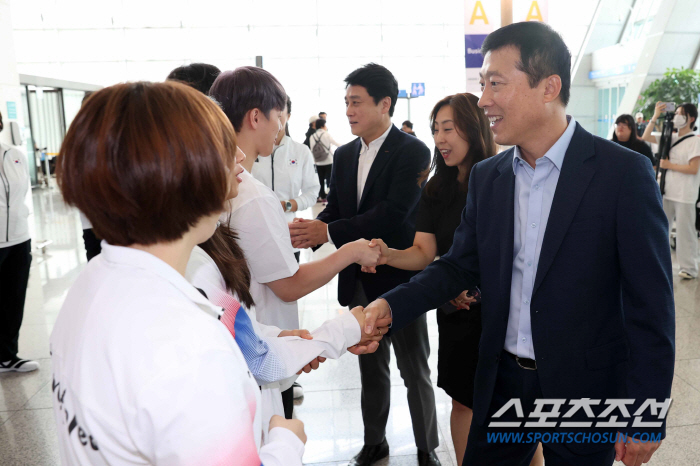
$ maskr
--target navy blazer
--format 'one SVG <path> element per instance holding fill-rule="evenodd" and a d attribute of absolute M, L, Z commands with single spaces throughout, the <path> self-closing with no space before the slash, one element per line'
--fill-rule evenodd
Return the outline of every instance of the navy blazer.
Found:
<path fill-rule="evenodd" d="M 329 234 L 337 247 L 361 238 L 381 238 L 390 248 L 405 249 L 413 245 L 418 202 L 424 182 L 419 184 L 420 175 L 430 165 L 430 150 L 422 141 L 401 131 L 393 125 L 378 153 L 369 171 L 358 209 L 357 198 L 357 185 L 358 163 L 361 146 L 360 137 L 338 148 L 334 155 L 327 206 L 316 218 L 328 224 Z M 338 278 L 338 300 L 343 307 L 349 304 L 354 294 L 357 279 L 361 279 L 366 296 L 371 302 L 381 294 L 409 280 L 416 273 L 385 266 L 378 268 L 376 274 L 361 273 L 359 265 L 353 264 L 341 271 Z"/>
<path fill-rule="evenodd" d="M 668 242 L 668 224 L 650 162 L 644 156 L 592 135 L 578 125 L 565 155 L 546 228 L 531 301 L 531 325 L 539 379 L 544 398 L 609 398 L 664 399 L 670 397 L 674 365 L 675 323 L 670 250 Z M 514 256 L 514 152 L 513 148 L 477 164 L 471 172 L 467 202 L 451 251 L 405 284 L 384 295 L 393 310 L 393 328 L 401 328 L 421 314 L 440 305 L 478 284 L 482 292 L 482 332 L 475 384 L 474 415 L 478 423 L 485 423 L 504 345 L 509 315 L 511 279 Z M 665 422 L 660 429 L 617 429 L 624 432 L 665 432 Z"/>

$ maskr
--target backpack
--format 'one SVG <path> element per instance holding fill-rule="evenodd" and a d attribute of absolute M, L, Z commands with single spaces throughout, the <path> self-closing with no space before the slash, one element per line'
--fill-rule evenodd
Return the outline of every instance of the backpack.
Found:
<path fill-rule="evenodd" d="M 313 136 L 315 144 L 312 150 L 312 154 L 316 163 L 321 162 L 327 160 L 330 154 L 330 146 L 326 148 L 320 141 L 320 137 Z"/>

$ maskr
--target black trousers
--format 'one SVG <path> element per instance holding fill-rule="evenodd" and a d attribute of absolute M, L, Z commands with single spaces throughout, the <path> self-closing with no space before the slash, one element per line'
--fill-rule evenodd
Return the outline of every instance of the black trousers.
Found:
<path fill-rule="evenodd" d="M 31 252 L 31 239 L 23 243 L 8 247 L 0 248 L 0 362 L 6 362 L 16 357 L 18 352 L 18 343 L 19 333 L 22 321 L 30 268 L 32 259 Z"/>
<path fill-rule="evenodd" d="M 364 426 L 364 445 L 378 445 L 385 439 L 386 427 L 389 415 L 391 390 L 390 367 L 391 347 L 393 346 L 400 374 L 407 389 L 407 396 L 415 442 L 418 449 L 424 452 L 431 452 L 439 446 L 439 442 L 434 391 L 430 377 L 428 362 L 430 351 L 428 336 L 426 315 L 424 314 L 409 325 L 383 338 L 379 343 L 379 347 L 375 353 L 358 356 L 361 378 L 361 407 Z M 368 300 L 362 286 L 358 280 L 355 294 L 348 308 L 368 305 Z"/>
<path fill-rule="evenodd" d="M 96 237 L 96 236 L 91 228 L 89 229 L 84 229 L 83 234 L 84 244 L 86 252 L 87 259 L 89 262 L 92 258 L 101 253 L 101 246 L 100 239 Z"/>
<path fill-rule="evenodd" d="M 327 196 L 325 188 L 327 182 L 330 188 L 330 181 L 332 169 L 332 164 L 328 165 L 316 165 L 319 180 L 321 187 L 320 185 L 319 198 L 325 199 Z"/>
<path fill-rule="evenodd" d="M 494 413 L 500 409 L 512 398 L 520 399 L 525 417 L 534 409 L 536 399 L 543 399 L 537 371 L 521 368 L 513 357 L 504 352 L 501 356 L 492 400 L 484 426 L 473 420 L 471 425 L 466 452 L 464 456 L 463 466 L 487 465 L 492 466 L 528 466 L 535 453 L 538 443 L 510 443 L 502 441 L 489 441 L 487 433 L 522 433 L 526 436 L 531 433 L 553 432 L 532 428 L 507 428 L 487 427 Z M 542 443 L 546 466 L 611 466 L 615 456 L 614 444 L 610 443 L 602 450 L 594 447 L 589 455 L 577 455 L 572 452 L 562 443 Z M 496 420 L 500 422 L 522 421 L 511 408 L 501 417 Z"/>

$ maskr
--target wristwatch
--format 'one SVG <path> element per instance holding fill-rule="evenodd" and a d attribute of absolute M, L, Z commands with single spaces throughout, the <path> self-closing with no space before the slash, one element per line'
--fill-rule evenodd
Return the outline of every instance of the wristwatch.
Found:
<path fill-rule="evenodd" d="M 290 201 L 286 201 L 285 206 L 285 212 L 291 212 L 292 210 L 292 203 Z"/>

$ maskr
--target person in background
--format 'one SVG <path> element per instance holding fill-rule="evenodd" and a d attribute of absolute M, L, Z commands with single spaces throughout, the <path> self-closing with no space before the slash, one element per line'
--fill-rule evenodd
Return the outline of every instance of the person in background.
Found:
<path fill-rule="evenodd" d="M 227 199 L 236 196 L 241 167 L 236 161 L 236 137 L 230 122 L 214 102 L 185 84 L 136 82 L 112 86 L 96 92 L 78 113 L 63 142 L 57 168 L 57 180 L 65 202 L 84 212 L 103 241 L 103 252 L 86 266 L 67 294 L 50 338 L 54 416 L 62 465 L 190 465 L 194 464 L 289 465 L 300 466 L 306 439 L 302 422 L 276 416 L 269 420 L 268 442 L 262 446 L 261 393 L 235 340 L 220 320 L 222 309 L 212 304 L 183 277 L 193 248 L 212 236 Z"/>
<path fill-rule="evenodd" d="M 616 118 L 614 132 L 612 137 L 612 141 L 617 143 L 622 146 L 639 153 L 643 155 L 649 159 L 654 167 L 655 162 L 651 147 L 642 140 L 637 138 L 636 127 L 633 117 L 628 114 L 622 114 Z"/>
<path fill-rule="evenodd" d="M 694 279 L 698 277 L 698 238 L 695 226 L 696 205 L 700 188 L 700 140 L 695 133 L 698 114 L 697 107 L 691 103 L 686 103 L 677 107 L 673 121 L 673 125 L 678 131 L 672 135 L 669 158 L 658 161 L 660 168 L 666 169 L 665 188 L 663 195 L 663 207 L 670 225 L 676 222 L 676 254 L 680 268 L 679 276 L 683 279 Z M 651 136 L 653 124 L 648 124 L 643 137 L 646 141 L 658 144 L 660 137 Z M 656 105 L 654 114 L 650 122 L 655 122 L 665 112 L 665 104 L 661 101 Z"/>
<path fill-rule="evenodd" d="M 643 113 L 639 112 L 635 114 L 636 126 L 636 134 L 640 139 L 643 135 L 646 128 L 647 124 L 648 123 L 644 122 L 644 117 Z"/>
<path fill-rule="evenodd" d="M 259 181 L 272 190 L 277 196 L 284 211 L 287 222 L 292 222 L 296 216 L 296 212 L 304 210 L 315 205 L 320 186 L 314 168 L 314 159 L 308 147 L 292 140 L 285 131 L 288 126 L 288 121 L 291 116 L 291 99 L 287 95 L 287 105 L 280 115 L 280 120 L 283 127 L 278 133 L 272 153 L 269 157 L 258 157 L 253 166 L 251 174 Z M 297 248 L 294 253 L 298 263 L 300 258 L 300 253 Z"/>
<path fill-rule="evenodd" d="M 319 112 L 318 117 L 318 119 L 322 119 L 327 121 L 327 113 L 325 112 Z"/>
<path fill-rule="evenodd" d="M 181 66 L 171 71 L 165 80 L 172 81 L 179 81 L 184 83 L 207 95 L 215 79 L 221 72 L 219 68 L 213 65 L 204 63 L 195 63 L 187 65 Z"/>
<path fill-rule="evenodd" d="M 371 63 L 352 71 L 346 78 L 346 114 L 352 133 L 358 138 L 336 150 L 327 207 L 313 220 L 298 219 L 289 226 L 294 247 L 314 247 L 328 242 L 339 248 L 360 238 L 381 238 L 390 248 L 405 249 L 413 244 L 418 204 L 425 181 L 424 172 L 430 165 L 430 150 L 423 142 L 402 132 L 391 122 L 398 96 L 398 84 L 393 74 L 384 66 Z M 434 391 L 430 378 L 428 359 L 430 352 L 426 317 L 422 316 L 410 325 L 382 340 L 376 353 L 359 356 L 362 391 L 362 413 L 364 428 L 364 445 L 351 461 L 349 466 L 367 466 L 389 455 L 390 448 L 385 434 L 391 403 L 390 357 L 393 347 L 401 377 L 405 383 L 419 466 L 436 466 L 440 464 L 435 451 L 439 444 Z M 350 308 L 366 305 L 381 294 L 410 279 L 416 272 L 389 267 L 380 268 L 376 274 L 361 274 L 359 266 L 351 265 L 343 270 L 338 277 L 338 302 Z"/>
<path fill-rule="evenodd" d="M 407 120 L 402 123 L 402 124 L 401 130 L 404 132 L 413 136 L 417 136 L 413 130 L 413 124 L 411 121 Z"/>
<path fill-rule="evenodd" d="M 316 131 L 315 123 L 318 118 L 316 115 L 309 117 L 309 124 L 303 143 L 305 145 L 310 148 L 310 138 Z"/>
<path fill-rule="evenodd" d="M 330 182 L 333 164 L 333 156 L 334 150 L 331 146 L 339 147 L 339 145 L 328 132 L 325 119 L 318 119 L 315 124 L 316 132 L 310 137 L 310 148 L 314 157 L 320 185 L 320 189 L 318 195 L 318 202 L 327 203 L 326 187 L 330 188 Z"/>
<path fill-rule="evenodd" d="M 282 330 L 292 330 L 300 328 L 297 300 L 329 282 L 340 270 L 357 261 L 378 260 L 378 255 L 373 255 L 376 251 L 368 246 L 369 241 L 354 244 L 345 250 L 335 251 L 330 257 L 331 262 L 315 261 L 299 265 L 295 259 L 287 222 L 276 194 L 250 174 L 258 156 L 266 157 L 272 153 L 274 144 L 282 127 L 280 116 L 287 104 L 286 92 L 277 79 L 266 70 L 250 65 L 221 73 L 212 86 L 210 96 L 218 102 L 236 131 L 239 149 L 246 155 L 239 195 L 228 203 L 227 210 L 221 217 L 221 222 L 230 226 L 238 236 L 238 243 L 246 256 L 251 274 L 250 291 L 255 303 L 258 322 L 277 327 Z M 291 384 L 281 387 L 286 417 L 292 418 L 294 391 Z"/>
<path fill-rule="evenodd" d="M 28 219 L 29 211 L 25 201 L 30 188 L 30 177 L 27 157 L 23 152 L 16 148 L 0 142 L 0 203 L 3 207 L 0 211 L 0 373 L 11 372 L 27 372 L 39 369 L 39 362 L 18 358 L 18 343 L 20 327 L 22 323 L 31 262 L 31 242 Z M 0 112 L 0 133 L 5 126 Z"/>

